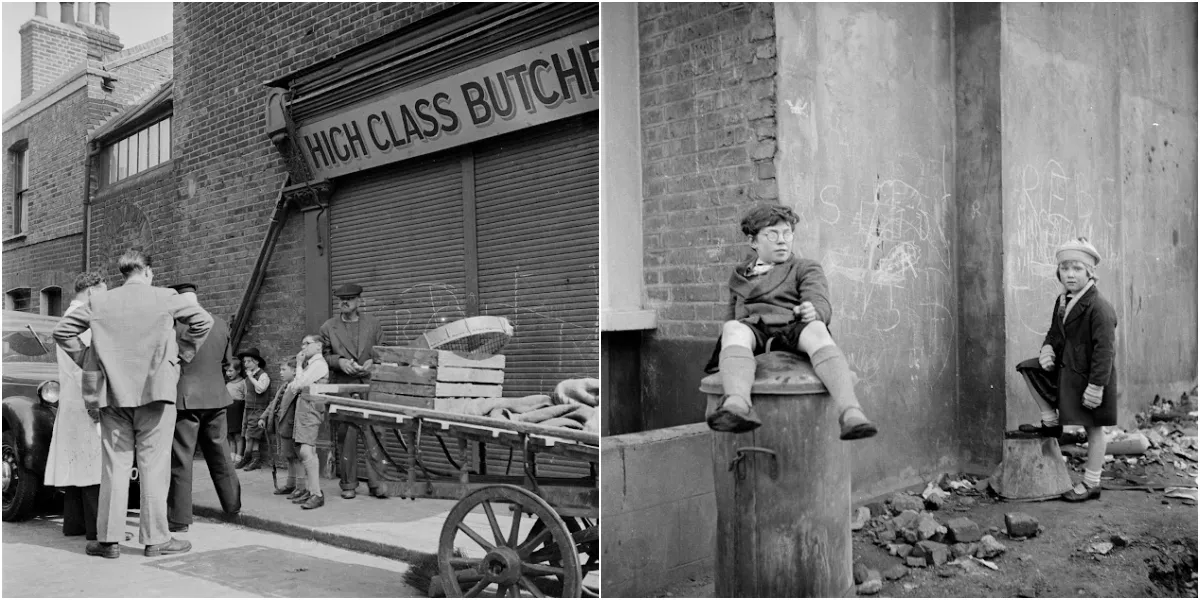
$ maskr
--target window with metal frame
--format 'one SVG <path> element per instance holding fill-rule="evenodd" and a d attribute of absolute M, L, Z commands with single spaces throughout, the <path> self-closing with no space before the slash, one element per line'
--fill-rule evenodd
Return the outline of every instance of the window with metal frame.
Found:
<path fill-rule="evenodd" d="M 14 193 L 13 208 L 13 222 L 12 235 L 24 234 L 28 226 L 28 210 L 27 193 L 29 185 L 28 166 L 28 149 L 22 149 L 13 152 Z"/>
<path fill-rule="evenodd" d="M 107 165 L 105 183 L 111 184 L 153 168 L 171 159 L 171 116 L 166 117 L 107 146 L 104 151 L 104 160 Z"/>
<path fill-rule="evenodd" d="M 32 307 L 31 302 L 31 293 L 29 288 L 16 288 L 7 293 L 5 299 L 6 309 L 9 310 L 24 312 L 31 312 Z"/>
<path fill-rule="evenodd" d="M 63 312 L 62 303 L 62 291 L 60 287 L 56 286 L 43 288 L 41 292 L 41 300 L 39 308 L 41 314 L 51 316 L 62 316 Z"/>

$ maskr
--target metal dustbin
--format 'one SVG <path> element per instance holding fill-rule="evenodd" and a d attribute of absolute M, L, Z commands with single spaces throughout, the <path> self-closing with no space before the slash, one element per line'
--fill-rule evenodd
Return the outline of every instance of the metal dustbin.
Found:
<path fill-rule="evenodd" d="M 757 370 L 751 399 L 763 425 L 755 431 L 739 434 L 713 432 L 712 454 L 718 515 L 715 554 L 715 591 L 717 597 L 854 597 L 850 522 L 851 462 L 849 443 L 839 440 L 840 428 L 832 400 L 808 361 L 788 352 L 773 352 L 757 356 Z M 724 393 L 720 373 L 703 378 L 700 389 L 707 395 L 710 410 Z"/>

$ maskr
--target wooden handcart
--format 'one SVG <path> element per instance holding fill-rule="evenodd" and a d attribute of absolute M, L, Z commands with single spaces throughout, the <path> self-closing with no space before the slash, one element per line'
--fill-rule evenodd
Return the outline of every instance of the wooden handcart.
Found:
<path fill-rule="evenodd" d="M 518 597 L 527 596 L 598 597 L 598 585 L 590 584 L 599 568 L 599 437 L 596 433 L 342 397 L 352 392 L 367 392 L 367 386 L 341 386 L 308 395 L 310 399 L 327 404 L 332 429 L 344 421 L 395 436 L 404 452 L 402 457 L 389 457 L 401 476 L 387 480 L 389 494 L 406 498 L 458 499 L 442 526 L 437 553 L 438 575 L 433 581 L 450 597 Z M 549 477 L 539 474 L 539 465 L 570 464 L 587 475 L 575 477 Z M 421 442 L 434 435 L 444 456 L 430 456 L 429 445 Z M 517 469 L 495 469 L 496 454 L 503 454 Z"/>

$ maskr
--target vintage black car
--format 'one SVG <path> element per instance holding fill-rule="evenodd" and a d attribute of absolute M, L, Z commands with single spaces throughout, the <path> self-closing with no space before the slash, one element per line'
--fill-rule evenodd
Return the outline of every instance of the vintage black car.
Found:
<path fill-rule="evenodd" d="M 42 485 L 57 407 L 59 391 L 57 356 L 51 332 L 59 318 L 12 311 L 2 311 L 3 345 L 2 368 L 3 378 L 3 521 L 16 521 L 30 516 L 37 507 L 51 504 L 53 490 L 44 490 Z"/>

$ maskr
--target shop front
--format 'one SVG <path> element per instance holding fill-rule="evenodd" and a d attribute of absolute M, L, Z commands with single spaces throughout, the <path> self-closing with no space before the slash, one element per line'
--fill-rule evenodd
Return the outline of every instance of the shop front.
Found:
<path fill-rule="evenodd" d="M 426 331 L 467 316 L 504 316 L 513 326 L 515 335 L 503 351 L 507 361 L 503 393 L 509 397 L 551 392 L 561 379 L 598 376 L 599 158 L 599 36 L 596 4 L 461 5 L 358 51 L 273 83 L 267 124 L 288 160 L 293 193 L 304 208 L 307 327 L 312 330 L 332 314 L 330 289 L 349 282 L 363 286 L 364 311 L 382 321 L 387 345 L 405 345 Z"/>

